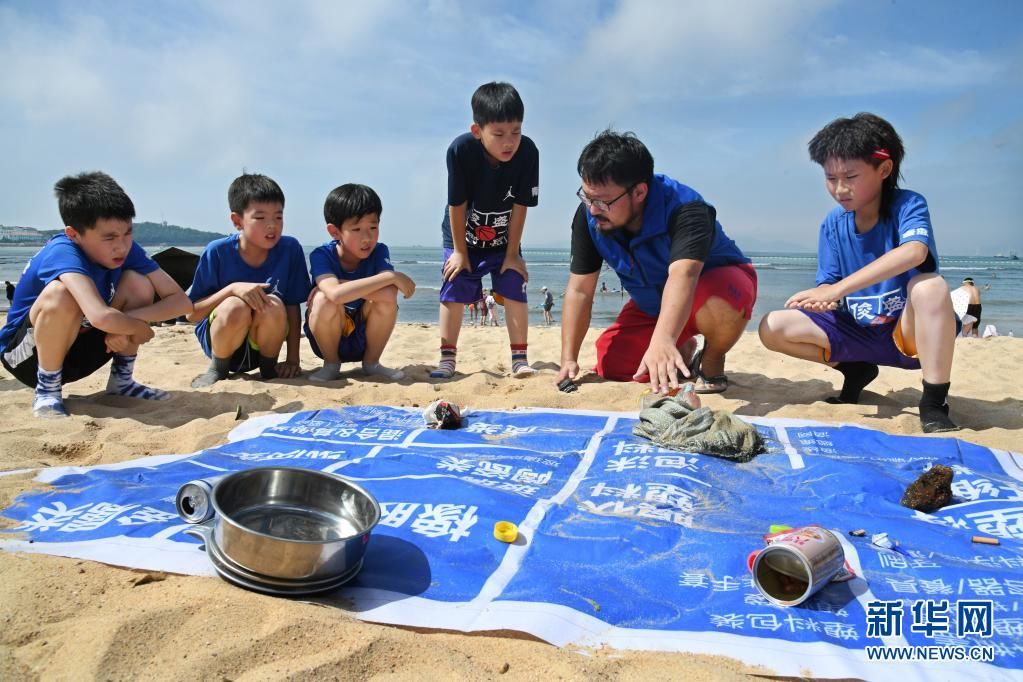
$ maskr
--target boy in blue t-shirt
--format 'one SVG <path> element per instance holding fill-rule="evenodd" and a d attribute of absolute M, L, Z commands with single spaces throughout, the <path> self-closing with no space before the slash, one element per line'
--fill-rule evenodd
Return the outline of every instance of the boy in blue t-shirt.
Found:
<path fill-rule="evenodd" d="M 155 335 L 148 322 L 171 319 L 191 311 L 191 303 L 176 282 L 156 264 L 132 238 L 133 203 L 120 186 L 107 174 L 96 172 L 65 177 L 55 184 L 55 191 L 65 232 L 54 237 L 30 260 L 17 285 L 5 326 L 0 331 L 0 363 L 21 382 L 36 389 L 32 412 L 39 417 L 68 417 L 62 398 L 62 385 L 90 375 L 113 358 L 106 393 L 150 400 L 168 399 L 168 393 L 139 384 L 132 378 L 137 349 Z"/>
<path fill-rule="evenodd" d="M 521 134 L 524 106 L 518 93 L 510 84 L 493 82 L 480 86 L 472 96 L 473 123 L 470 132 L 454 139 L 447 152 L 448 182 L 448 204 L 442 224 L 444 247 L 443 282 L 440 293 L 441 359 L 431 378 L 450 378 L 455 371 L 457 344 L 465 306 L 483 298 L 482 278 L 489 273 L 493 289 L 504 298 L 511 351 L 512 375 L 519 377 L 535 374 L 527 360 L 528 316 L 526 289 L 528 274 L 520 248 L 527 208 L 538 204 L 538 151 L 533 141 Z"/>
<path fill-rule="evenodd" d="M 189 293 L 195 307 L 188 320 L 197 323 L 195 332 L 203 351 L 211 361 L 210 368 L 191 383 L 194 388 L 205 387 L 227 377 L 230 372 L 247 372 L 258 367 L 262 379 L 291 378 L 299 374 L 300 304 L 305 301 L 311 287 L 302 247 L 295 238 L 283 235 L 284 194 L 276 181 L 263 175 L 243 174 L 232 182 L 228 194 L 231 220 L 237 232 L 231 236 L 211 242 L 200 258 Z M 278 364 L 278 355 L 287 340 L 286 362 Z"/>
<path fill-rule="evenodd" d="M 939 273 L 938 257 L 926 201 L 921 195 L 897 187 L 904 150 L 901 138 L 886 120 L 865 112 L 848 119 L 837 119 L 820 131 L 809 143 L 810 157 L 823 167 L 829 192 L 840 205 L 826 216 L 819 236 L 817 287 L 797 293 L 785 303 L 790 310 L 769 312 L 760 323 L 760 336 L 766 347 L 799 358 L 830 364 L 844 375 L 841 394 L 828 403 L 857 403 L 862 390 L 878 375 L 878 365 L 923 370 L 923 392 L 918 406 L 922 430 L 927 433 L 959 430 L 948 416 L 947 399 L 957 326 L 948 286 Z"/>
<path fill-rule="evenodd" d="M 334 189 L 327 197 L 324 207 L 327 232 L 333 239 L 310 253 L 310 268 L 315 286 L 310 296 L 305 332 L 314 353 L 325 361 L 323 367 L 309 377 L 315 381 L 330 381 L 340 378 L 340 363 L 361 361 L 364 373 L 397 380 L 405 377 L 404 371 L 383 366 L 379 361 L 395 325 L 398 311 L 397 292 L 408 298 L 414 294 L 416 284 L 407 275 L 393 270 L 387 246 L 378 242 L 382 204 L 376 192 L 365 185 L 346 184 Z"/>

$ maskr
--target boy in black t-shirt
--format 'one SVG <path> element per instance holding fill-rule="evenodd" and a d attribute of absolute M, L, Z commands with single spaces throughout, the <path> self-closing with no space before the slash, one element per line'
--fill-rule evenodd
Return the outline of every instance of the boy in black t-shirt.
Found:
<path fill-rule="evenodd" d="M 527 208 L 538 204 L 538 152 L 534 142 L 520 133 L 525 108 L 517 92 L 510 84 L 493 82 L 478 87 L 472 98 L 473 122 L 469 133 L 458 136 L 447 150 L 448 186 L 448 204 L 442 224 L 445 257 L 440 302 L 441 359 L 431 378 L 450 378 L 455 372 L 457 343 L 465 305 L 482 298 L 484 275 L 490 274 L 493 289 L 504 298 L 512 359 L 512 374 L 517 377 L 535 374 L 527 359 L 528 311 L 526 289 L 528 272 L 519 250 Z"/>

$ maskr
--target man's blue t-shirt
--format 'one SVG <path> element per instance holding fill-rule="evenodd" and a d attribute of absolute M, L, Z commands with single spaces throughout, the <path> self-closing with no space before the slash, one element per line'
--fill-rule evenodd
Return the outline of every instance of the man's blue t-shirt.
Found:
<path fill-rule="evenodd" d="M 907 242 L 918 241 L 927 245 L 930 257 L 920 266 L 846 296 L 844 303 L 847 310 L 860 325 L 867 326 L 892 322 L 900 316 L 907 300 L 907 286 L 910 279 L 918 274 L 938 271 L 938 257 L 926 200 L 920 194 L 907 190 L 897 190 L 890 213 L 882 217 L 870 231 L 860 235 L 856 230 L 855 213 L 838 207 L 830 212 L 822 225 L 819 239 L 817 285 L 835 283 L 873 262 L 886 253 Z"/>
<path fill-rule="evenodd" d="M 201 256 L 188 295 L 194 303 L 213 294 L 231 284 L 239 282 L 258 282 L 267 284 L 266 293 L 278 296 L 286 305 L 298 305 L 305 302 L 311 287 L 303 249 L 294 237 L 284 235 L 276 245 L 270 250 L 264 263 L 257 268 L 249 265 L 241 258 L 239 233 L 210 242 Z"/>
<path fill-rule="evenodd" d="M 475 250 L 506 248 L 512 209 L 515 204 L 533 208 L 538 202 L 538 149 L 530 138 L 523 135 L 517 152 L 509 161 L 493 165 L 487 157 L 483 144 L 469 132 L 454 139 L 447 152 L 448 184 L 448 207 L 467 203 L 465 240 L 468 248 Z M 442 223 L 443 244 L 445 248 L 454 248 L 449 213 L 446 207 Z"/>
<path fill-rule="evenodd" d="M 393 266 L 390 261 L 389 250 L 385 244 L 379 242 L 370 255 L 359 263 L 354 271 L 345 271 L 342 267 L 336 248 L 337 241 L 329 241 L 312 251 L 309 257 L 310 269 L 314 284 L 319 276 L 330 275 L 335 277 L 340 281 L 352 281 L 370 277 L 384 271 L 394 271 Z M 356 299 L 345 304 L 346 308 L 350 310 L 358 309 L 365 299 Z"/>
<path fill-rule="evenodd" d="M 83 274 L 93 280 L 100 297 L 108 304 L 112 301 L 124 269 L 133 270 L 144 275 L 159 269 L 159 265 L 149 257 L 137 242 L 133 242 L 121 268 L 108 269 L 89 259 L 83 250 L 64 234 L 58 234 L 50 239 L 30 260 L 18 281 L 5 326 L 0 331 L 0 352 L 4 351 L 8 343 L 29 313 L 32 306 L 45 287 L 52 281 L 67 273 Z"/>

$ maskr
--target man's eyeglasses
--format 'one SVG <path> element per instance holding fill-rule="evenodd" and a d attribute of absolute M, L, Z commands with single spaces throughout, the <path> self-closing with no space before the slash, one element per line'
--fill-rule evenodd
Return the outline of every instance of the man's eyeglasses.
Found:
<path fill-rule="evenodd" d="M 583 191 L 582 186 L 577 190 L 576 195 L 587 208 L 594 208 L 601 213 L 608 212 L 613 204 L 630 193 L 635 188 L 636 184 L 632 184 L 624 192 L 613 199 L 606 201 L 589 198 Z"/>

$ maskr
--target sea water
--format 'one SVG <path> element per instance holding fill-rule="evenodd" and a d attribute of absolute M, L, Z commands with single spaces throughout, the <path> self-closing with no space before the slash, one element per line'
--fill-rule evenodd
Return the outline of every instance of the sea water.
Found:
<path fill-rule="evenodd" d="M 982 327 L 993 323 L 1002 336 L 1012 331 L 1017 336 L 1023 336 L 1023 261 L 987 256 L 941 256 L 941 268 L 952 289 L 959 286 L 963 277 L 972 276 L 983 295 Z M 816 255 L 811 253 L 778 253 L 750 252 L 750 256 L 758 274 L 758 297 L 753 316 L 747 328 L 753 331 L 764 313 L 782 308 L 786 299 L 794 293 L 813 286 L 816 270 Z M 412 247 L 390 246 L 392 265 L 416 281 L 417 289 L 413 299 L 400 300 L 399 323 L 437 323 L 442 253 L 440 247 Z M 524 255 L 529 272 L 528 286 L 530 325 L 543 325 L 541 286 L 547 286 L 554 296 L 553 322 L 558 323 L 569 273 L 569 249 L 526 249 Z M 627 298 L 615 273 L 605 268 L 600 274 L 592 318 L 592 326 L 604 327 L 612 323 Z M 28 260 L 40 247 L 6 247 L 0 247 L 0 279 L 16 281 Z M 146 247 L 150 256 L 164 247 Z M 183 247 L 195 253 L 202 253 L 202 247 Z M 307 254 L 319 245 L 305 246 Z M 607 293 L 600 293 L 601 284 L 606 285 Z M 6 308 L 6 299 L 0 299 L 0 307 Z M 464 321 L 470 322 L 468 311 Z"/>

